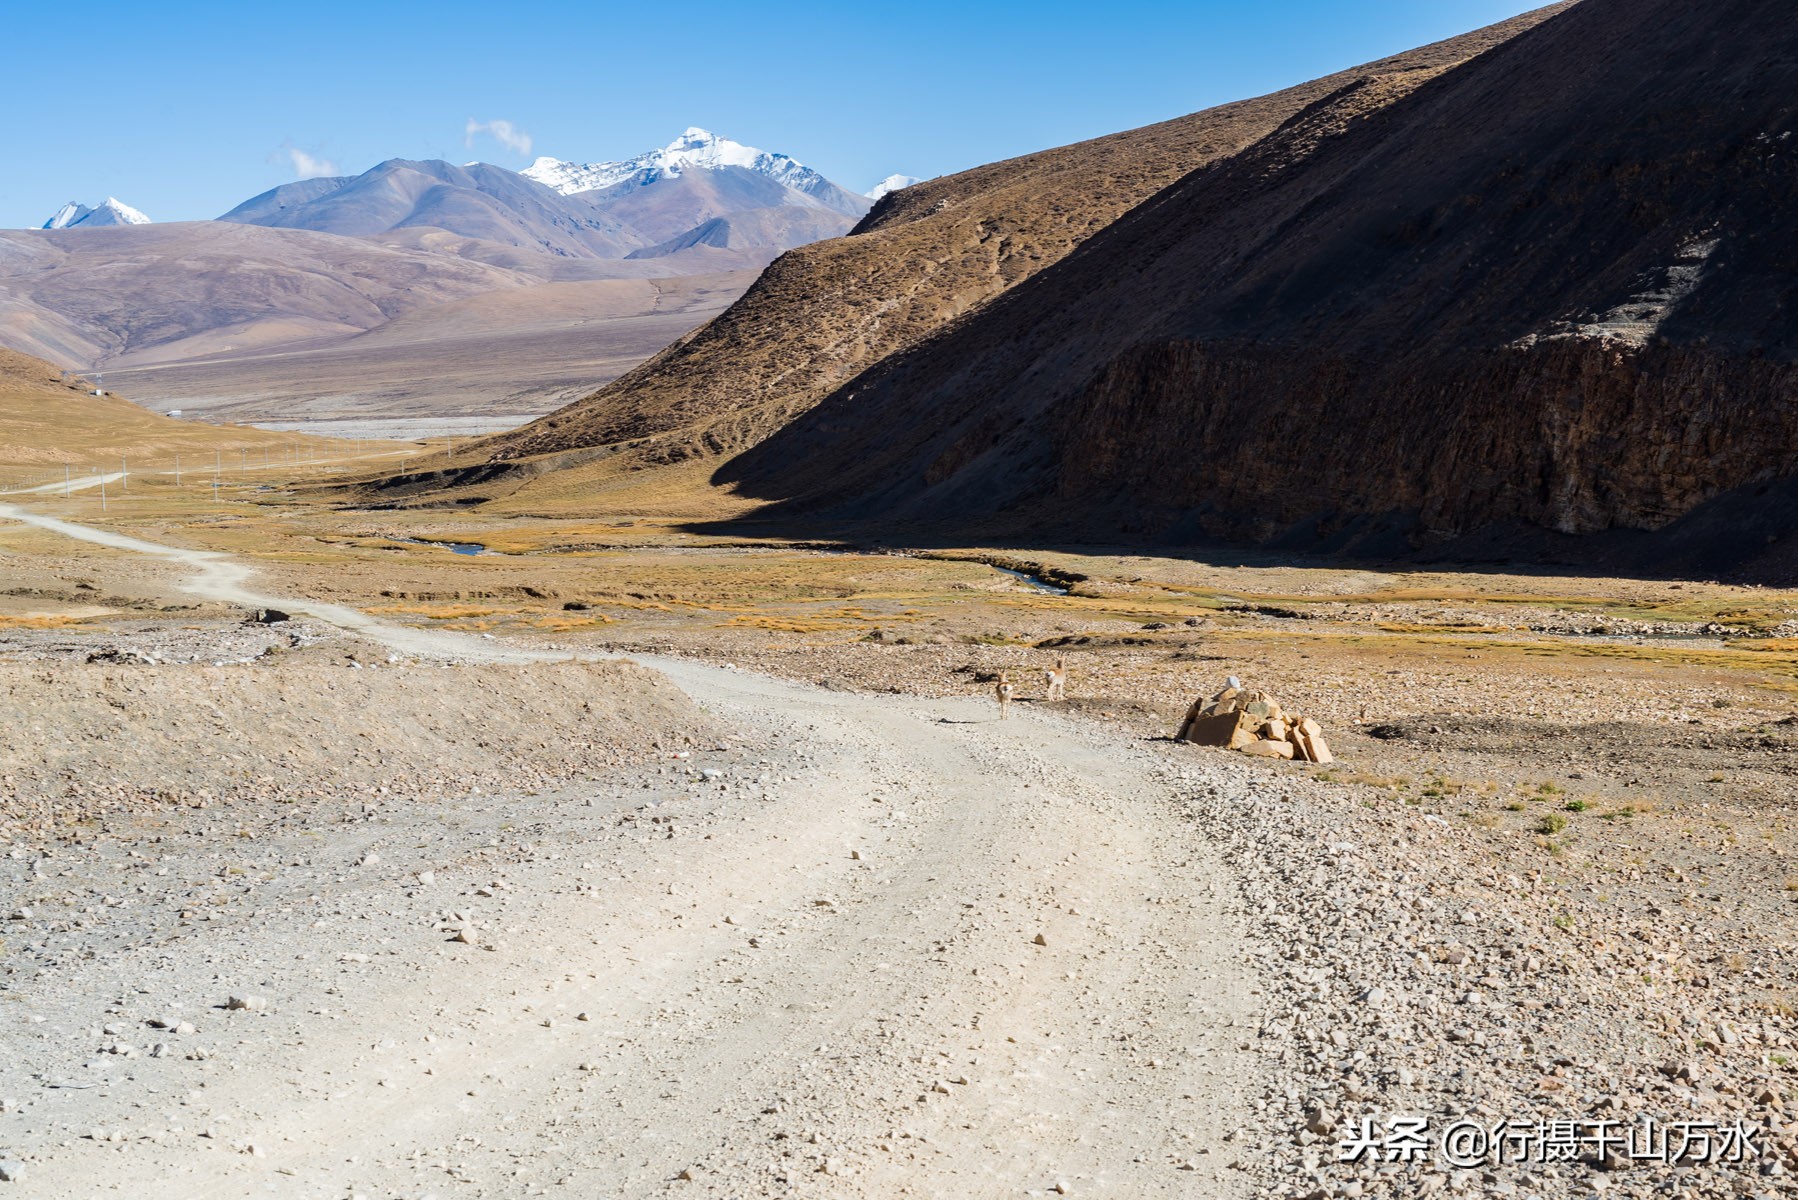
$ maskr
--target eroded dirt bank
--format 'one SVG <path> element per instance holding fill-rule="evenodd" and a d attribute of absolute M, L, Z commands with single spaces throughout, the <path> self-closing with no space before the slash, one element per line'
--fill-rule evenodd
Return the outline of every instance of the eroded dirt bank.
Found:
<path fill-rule="evenodd" d="M 691 701 L 660 674 L 626 661 L 498 664 L 463 670 L 440 663 L 400 659 L 357 639 L 326 637 L 303 650 L 259 656 L 250 663 L 0 663 L 0 775 L 7 796 L 0 822 L 47 830 L 66 821 L 121 817 L 158 806 L 233 801 L 259 806 L 325 796 L 354 797 L 548 785 L 662 746 L 679 746 L 711 730 Z"/>

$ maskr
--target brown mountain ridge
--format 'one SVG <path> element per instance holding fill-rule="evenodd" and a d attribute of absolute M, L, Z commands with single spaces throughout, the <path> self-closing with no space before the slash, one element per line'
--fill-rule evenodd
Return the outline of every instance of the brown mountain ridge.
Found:
<path fill-rule="evenodd" d="M 1772 0 L 1727 0 L 1713 5 L 1587 0 L 1448 72 L 1367 77 L 1246 150 L 1186 177 L 1002 300 L 872 371 L 719 472 L 720 480 L 805 514 L 1161 538 L 1224 537 L 1332 549 L 1516 539 L 1567 553 L 1567 537 L 1603 535 L 1644 563 L 1788 567 L 1798 435 L 1793 294 L 1798 250 L 1798 31 Z"/>
<path fill-rule="evenodd" d="M 913 346 L 1046 268 L 1136 205 L 1198 167 L 1243 151 L 1301 112 L 1374 79 L 1442 71 L 1504 42 L 1566 6 L 1558 5 L 1470 34 L 1265 96 L 1115 135 L 989 165 L 904 188 L 884 198 L 848 236 L 786 252 L 723 314 L 602 390 L 550 416 L 485 443 L 494 460 L 516 460 L 571 451 L 631 451 L 591 470 L 614 472 L 640 465 L 728 453 L 753 445 L 882 359 Z"/>

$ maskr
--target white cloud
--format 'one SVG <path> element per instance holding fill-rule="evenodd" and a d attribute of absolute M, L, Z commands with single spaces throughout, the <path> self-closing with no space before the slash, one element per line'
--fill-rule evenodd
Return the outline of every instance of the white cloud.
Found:
<path fill-rule="evenodd" d="M 335 161 L 316 156 L 289 143 L 283 145 L 282 149 L 288 155 L 297 179 L 306 179 L 337 176 L 341 174 L 339 166 Z"/>
<path fill-rule="evenodd" d="M 532 136 L 510 121 L 502 119 L 480 122 L 470 117 L 465 126 L 465 147 L 472 147 L 477 135 L 485 133 L 507 148 L 521 155 L 528 155 L 532 147 Z"/>

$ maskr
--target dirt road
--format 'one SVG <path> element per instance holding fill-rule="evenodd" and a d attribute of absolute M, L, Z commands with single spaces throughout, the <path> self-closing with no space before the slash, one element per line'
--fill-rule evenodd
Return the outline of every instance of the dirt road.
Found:
<path fill-rule="evenodd" d="M 21 489 L 11 492 L 0 492 L 2 494 L 36 495 L 57 494 L 64 494 L 75 491 L 82 491 L 116 482 L 125 477 L 121 471 L 70 478 L 48 484 Z"/>
<path fill-rule="evenodd" d="M 193 568 L 195 573 L 180 586 L 182 590 L 198 598 L 255 608 L 276 608 L 309 615 L 344 630 L 411 655 L 457 661 L 520 662 L 568 659 L 570 654 L 504 646 L 462 634 L 424 630 L 380 620 L 354 608 L 300 597 L 264 594 L 246 586 L 254 569 L 225 553 L 166 545 L 44 515 L 17 505 L 0 503 L 0 521 L 16 521 L 79 541 L 140 554 Z"/>
<path fill-rule="evenodd" d="M 45 1197 L 989 1196 L 1041 1193 L 1228 1196 L 1248 1190 L 1230 1164 L 1256 1083 L 1247 1049 L 1258 999 L 1243 919 L 1221 862 L 1177 807 L 1151 756 L 1030 707 L 1001 724 L 990 702 L 833 693 L 710 665 L 657 663 L 737 735 L 730 747 L 650 762 L 554 794 L 473 796 L 426 804 L 405 795 L 337 811 L 188 811 L 43 857 L 22 850 L 0 863 L 7 938 L 32 942 L 44 967 L 8 1004 L 0 1156 L 21 1162 L 28 1194 Z M 213 597 L 241 594 L 240 565 L 87 529 L 117 548 L 192 555 Z M 295 598 L 246 600 L 323 612 Z M 449 680 L 479 687 L 476 664 Z"/>

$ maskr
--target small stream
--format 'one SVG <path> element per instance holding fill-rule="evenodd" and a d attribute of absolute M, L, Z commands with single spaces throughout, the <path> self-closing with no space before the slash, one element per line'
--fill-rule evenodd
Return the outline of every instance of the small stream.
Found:
<path fill-rule="evenodd" d="M 989 564 L 995 570 L 1019 580 L 1035 590 L 1047 594 L 1065 596 L 1069 594 L 1069 589 L 1057 586 L 1023 572 L 1000 566 Z"/>
<path fill-rule="evenodd" d="M 477 543 L 467 543 L 385 535 L 387 540 L 436 548 L 445 548 L 458 555 L 477 555 L 489 552 L 485 546 Z"/>

